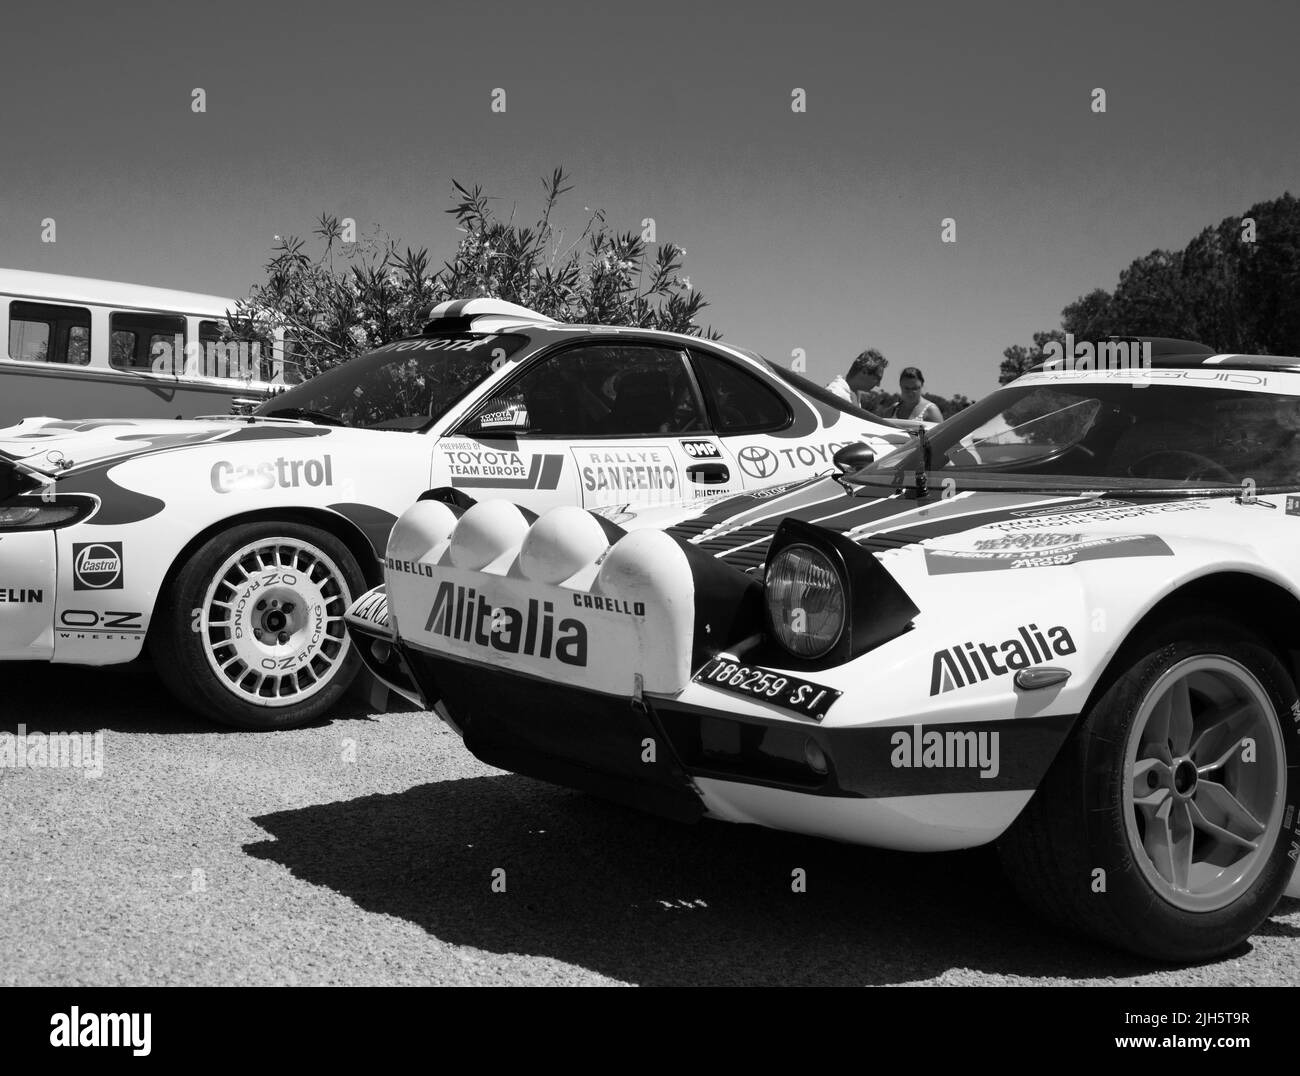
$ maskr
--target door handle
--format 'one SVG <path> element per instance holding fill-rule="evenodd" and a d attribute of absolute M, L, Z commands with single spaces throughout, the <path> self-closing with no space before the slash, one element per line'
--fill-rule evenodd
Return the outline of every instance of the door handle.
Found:
<path fill-rule="evenodd" d="M 728 467 L 722 463 L 698 463 L 687 467 L 686 472 L 690 480 L 697 483 L 712 484 L 728 482 L 730 476 Z"/>

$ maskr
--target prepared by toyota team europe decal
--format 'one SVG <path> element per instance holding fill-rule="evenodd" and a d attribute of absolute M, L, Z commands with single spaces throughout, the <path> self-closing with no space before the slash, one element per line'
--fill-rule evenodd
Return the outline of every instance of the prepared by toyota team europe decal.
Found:
<path fill-rule="evenodd" d="M 452 485 L 458 488 L 481 488 L 551 490 L 557 489 L 564 464 L 563 454 L 528 454 L 502 449 L 490 449 L 473 442 L 440 446 Z"/>

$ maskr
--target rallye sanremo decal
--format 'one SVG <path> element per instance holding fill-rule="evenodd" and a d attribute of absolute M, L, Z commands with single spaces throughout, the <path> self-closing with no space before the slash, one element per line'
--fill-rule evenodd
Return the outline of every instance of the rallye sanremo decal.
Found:
<path fill-rule="evenodd" d="M 625 445 L 572 448 L 577 465 L 584 504 L 603 495 L 624 492 L 662 491 L 668 500 L 673 497 L 680 484 L 676 458 L 668 445 L 647 444 Z"/>

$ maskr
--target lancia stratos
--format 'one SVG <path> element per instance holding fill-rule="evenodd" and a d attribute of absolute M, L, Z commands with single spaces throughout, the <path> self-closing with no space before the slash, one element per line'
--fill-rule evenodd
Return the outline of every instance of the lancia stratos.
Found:
<path fill-rule="evenodd" d="M 530 510 L 706 501 L 831 469 L 833 453 L 853 442 L 887 451 L 910 436 L 752 353 L 692 336 L 638 329 L 560 324 L 513 304 L 478 298 L 436 306 L 422 335 L 381 347 L 266 401 L 253 415 L 155 421 L 32 418 L 0 431 L 0 659 L 100 665 L 131 661 L 147 646 L 159 674 L 181 699 L 218 721 L 254 728 L 288 727 L 320 716 L 338 699 L 360 667 L 342 619 L 353 600 L 383 575 L 379 560 L 396 516 L 431 484 L 508 497 Z"/>
<path fill-rule="evenodd" d="M 389 540 L 387 585 L 361 598 L 348 618 L 366 661 L 393 687 L 436 710 L 486 764 L 602 795 L 681 821 L 706 817 L 893 849 L 939 851 L 993 844 L 1023 900 L 1062 925 L 1151 958 L 1188 962 L 1227 953 L 1248 938 L 1284 897 L 1300 855 L 1300 359 L 1221 355 L 1188 344 L 1139 368 L 1042 370 L 1021 377 L 887 457 L 838 474 L 740 494 L 698 509 L 592 512 L 570 504 L 540 514 L 505 500 L 472 500 L 456 489 L 431 490 L 399 518 Z"/>

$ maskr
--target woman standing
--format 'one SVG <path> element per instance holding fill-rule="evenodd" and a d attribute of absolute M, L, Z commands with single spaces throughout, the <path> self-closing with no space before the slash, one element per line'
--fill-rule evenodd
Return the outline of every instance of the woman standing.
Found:
<path fill-rule="evenodd" d="M 905 367 L 900 374 L 900 389 L 901 399 L 895 405 L 887 417 L 932 422 L 942 421 L 942 415 L 937 404 L 923 396 L 924 376 L 918 367 Z"/>

